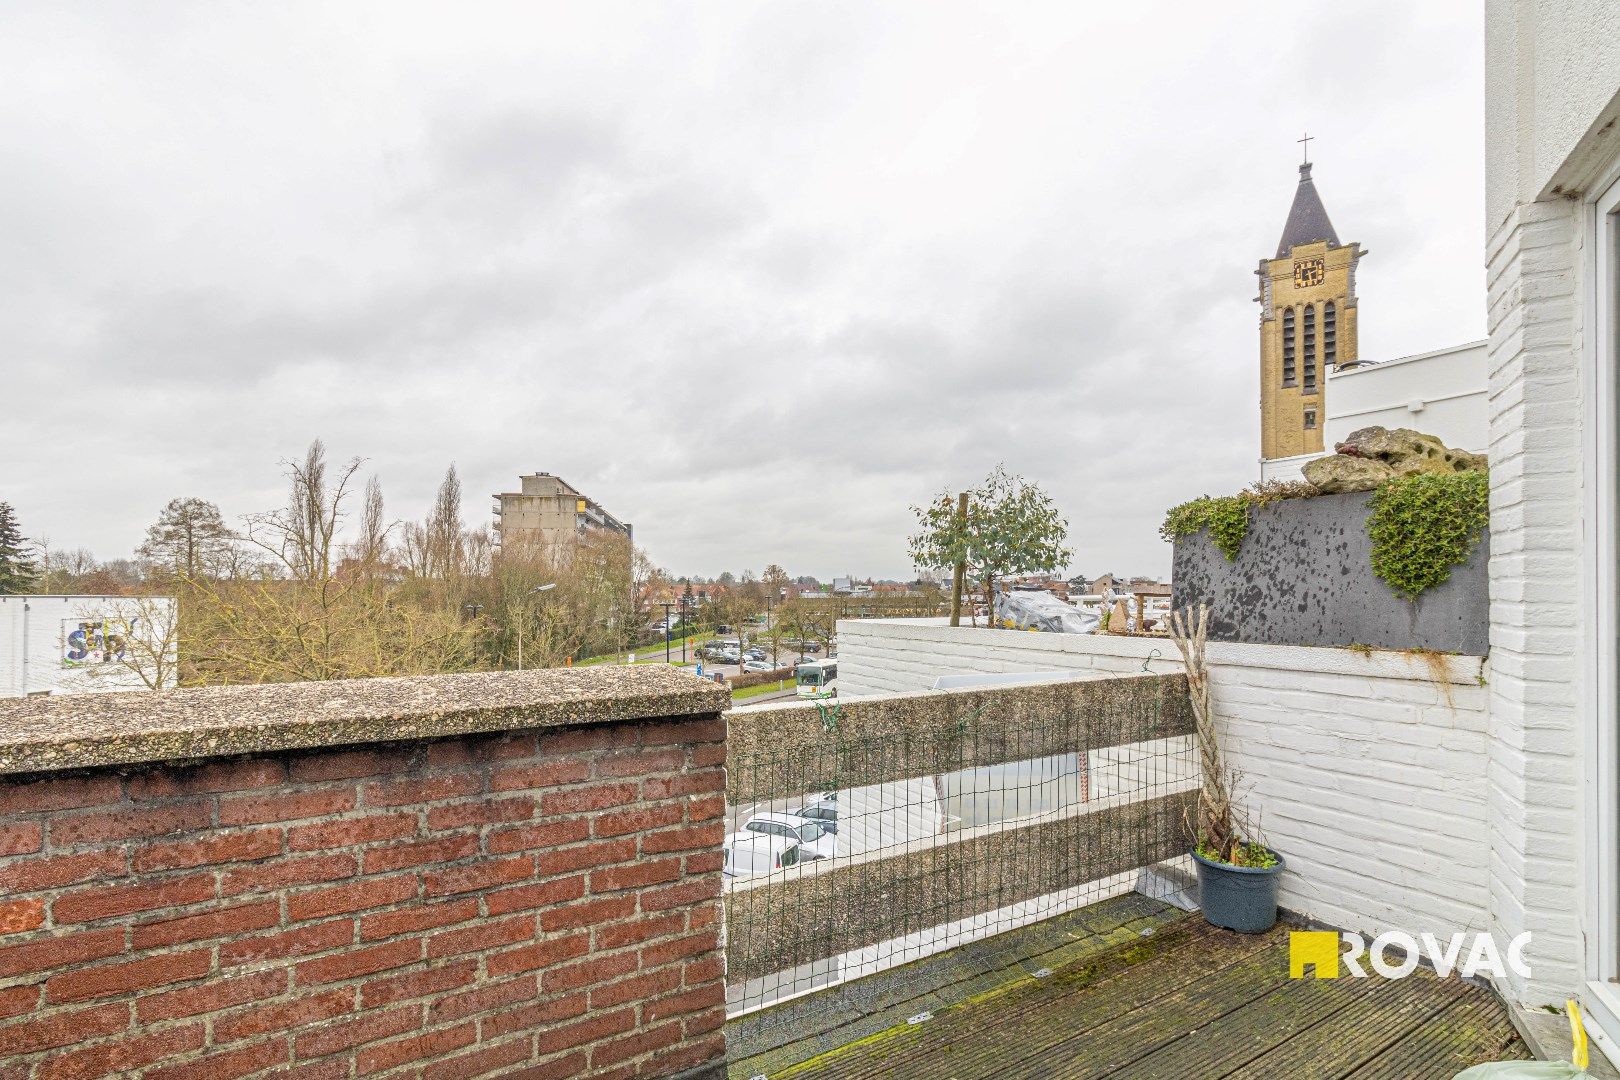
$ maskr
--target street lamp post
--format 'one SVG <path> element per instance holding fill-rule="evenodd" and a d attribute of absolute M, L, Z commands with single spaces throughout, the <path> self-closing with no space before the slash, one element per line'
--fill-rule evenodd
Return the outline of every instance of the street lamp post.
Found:
<path fill-rule="evenodd" d="M 664 622 L 666 641 L 666 664 L 671 663 L 671 631 L 670 612 L 672 608 L 676 606 L 673 602 L 661 602 L 661 606 L 664 608 L 666 616 Z"/>
<path fill-rule="evenodd" d="M 533 588 L 523 595 L 523 600 L 520 609 L 517 631 L 517 662 L 518 670 L 524 670 L 523 639 L 523 627 L 526 620 L 528 605 L 528 597 L 532 595 L 542 593 L 555 588 L 555 583 L 548 583 Z"/>

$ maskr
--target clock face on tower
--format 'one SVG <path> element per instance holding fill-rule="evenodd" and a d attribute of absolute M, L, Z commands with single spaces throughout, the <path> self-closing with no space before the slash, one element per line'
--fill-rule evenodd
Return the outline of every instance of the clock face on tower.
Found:
<path fill-rule="evenodd" d="M 1294 284 L 1296 288 L 1310 287 L 1322 284 L 1325 277 L 1325 258 L 1318 258 L 1302 260 L 1294 262 Z"/>

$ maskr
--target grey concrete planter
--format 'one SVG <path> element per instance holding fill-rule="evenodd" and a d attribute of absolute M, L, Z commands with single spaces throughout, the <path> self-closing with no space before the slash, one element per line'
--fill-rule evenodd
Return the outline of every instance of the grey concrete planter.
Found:
<path fill-rule="evenodd" d="M 1237 867 L 1207 859 L 1195 852 L 1191 853 L 1197 865 L 1200 907 L 1207 921 L 1216 926 L 1244 933 L 1263 933 L 1277 922 L 1277 902 L 1279 879 L 1285 865 L 1280 854 L 1276 866 L 1268 868 Z"/>
<path fill-rule="evenodd" d="M 1484 535 L 1466 562 L 1453 569 L 1449 580 L 1408 602 L 1372 573 L 1366 524 L 1370 492 L 1281 501 L 1251 512 L 1248 531 L 1236 560 L 1228 561 L 1204 531 L 1178 540 L 1174 545 L 1173 602 L 1178 607 L 1208 603 L 1211 608 L 1210 639 L 1266 644 L 1343 647 L 1357 644 L 1387 649 L 1422 649 L 1483 656 L 1488 648 L 1488 590 L 1489 534 Z"/>

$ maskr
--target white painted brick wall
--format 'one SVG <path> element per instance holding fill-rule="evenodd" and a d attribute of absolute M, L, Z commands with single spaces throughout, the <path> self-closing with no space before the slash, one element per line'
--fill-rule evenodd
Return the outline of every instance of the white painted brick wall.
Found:
<path fill-rule="evenodd" d="M 1289 909 L 1331 926 L 1373 933 L 1388 929 L 1441 934 L 1487 928 L 1490 897 L 1486 835 L 1487 698 L 1478 657 L 1441 657 L 1436 665 L 1398 653 L 1214 643 L 1209 648 L 1213 702 L 1224 729 L 1229 762 L 1242 773 L 1245 802 L 1257 812 L 1262 836 L 1288 860 L 1280 899 Z M 859 620 L 839 623 L 840 697 L 927 689 L 939 675 L 967 672 L 1044 671 L 1180 671 L 1175 645 L 1165 640 L 951 628 L 939 620 Z"/>
<path fill-rule="evenodd" d="M 1583 884 L 1579 862 L 1583 827 L 1580 690 L 1584 652 L 1580 604 L 1582 476 L 1581 324 L 1579 314 L 1580 204 L 1560 200 L 1518 206 L 1488 242 L 1491 504 L 1491 624 L 1488 819 L 1490 847 L 1489 901 L 1493 930 L 1507 938 L 1526 930 L 1533 934 L 1528 957 L 1535 979 L 1526 983 L 1511 976 L 1505 990 L 1530 1005 L 1561 1002 L 1581 980 L 1579 925 Z"/>

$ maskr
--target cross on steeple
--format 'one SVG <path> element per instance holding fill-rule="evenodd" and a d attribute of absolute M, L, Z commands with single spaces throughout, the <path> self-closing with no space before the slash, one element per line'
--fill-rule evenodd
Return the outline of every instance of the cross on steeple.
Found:
<path fill-rule="evenodd" d="M 1303 145 L 1303 157 L 1302 164 L 1309 164 L 1308 151 L 1308 142 L 1313 140 L 1314 137 L 1309 136 L 1307 131 L 1301 140 L 1295 140 Z"/>

